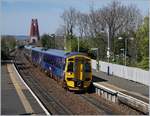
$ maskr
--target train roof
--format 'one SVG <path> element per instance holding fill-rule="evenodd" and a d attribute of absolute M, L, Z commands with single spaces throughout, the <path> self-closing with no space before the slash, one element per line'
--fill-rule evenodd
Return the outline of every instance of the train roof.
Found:
<path fill-rule="evenodd" d="M 24 48 L 27 49 L 31 49 L 33 47 L 30 45 L 25 45 Z"/>
<path fill-rule="evenodd" d="M 35 51 L 42 52 L 43 48 L 41 47 L 32 47 L 31 49 Z"/>
<path fill-rule="evenodd" d="M 32 50 L 45 53 L 48 54 L 54 55 L 60 57 L 66 58 L 74 55 L 82 55 L 86 56 L 86 54 L 85 53 L 75 52 L 65 52 L 64 50 L 52 49 L 48 49 L 46 50 L 41 47 L 36 47 L 32 48 Z"/>
<path fill-rule="evenodd" d="M 49 49 L 44 52 L 45 53 L 57 56 L 61 57 L 65 57 L 66 56 L 66 52 L 62 50 L 53 49 Z"/>

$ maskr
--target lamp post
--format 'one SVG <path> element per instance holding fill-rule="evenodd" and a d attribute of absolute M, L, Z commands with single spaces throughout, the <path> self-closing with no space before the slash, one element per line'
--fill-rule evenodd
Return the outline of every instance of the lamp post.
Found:
<path fill-rule="evenodd" d="M 110 53 L 110 47 L 109 34 L 109 26 L 107 29 L 107 34 L 108 38 L 107 36 L 108 41 L 107 52 L 108 63 L 109 63 Z"/>
<path fill-rule="evenodd" d="M 66 50 L 66 36 L 64 34 L 64 50 Z"/>
<path fill-rule="evenodd" d="M 110 59 L 110 44 L 109 31 L 109 27 L 107 23 L 106 25 L 106 29 L 107 27 L 106 32 L 108 41 L 107 48 L 107 57 L 108 61 L 107 74 L 110 75 L 109 65 Z M 101 32 L 104 32 L 104 30 L 101 30 Z"/>
<path fill-rule="evenodd" d="M 124 63 L 125 59 L 125 50 L 126 49 L 122 48 L 119 50 L 122 51 L 123 56 L 123 60 L 122 60 Z"/>
<path fill-rule="evenodd" d="M 150 74 L 150 30 L 149 32 L 149 76 Z M 149 9 L 149 13 L 148 13 L 150 17 L 150 7 Z M 149 17 L 149 21 L 150 23 L 150 19 Z M 150 24 L 149 22 L 149 26 L 150 28 Z"/>
<path fill-rule="evenodd" d="M 91 50 L 93 50 L 97 51 L 97 63 L 96 68 L 98 72 L 99 70 L 99 53 L 98 48 L 91 48 Z"/>
<path fill-rule="evenodd" d="M 56 39 L 55 34 L 50 35 L 52 36 L 54 42 L 54 46 L 53 44 L 55 50 L 56 46 Z"/>
<path fill-rule="evenodd" d="M 79 37 L 77 37 L 78 39 L 78 53 L 80 48 L 79 45 Z"/>
<path fill-rule="evenodd" d="M 124 65 L 126 66 L 127 62 L 126 64 L 127 52 L 127 46 L 128 48 L 127 43 L 128 45 L 127 40 L 129 39 L 130 40 L 134 40 L 134 38 L 132 37 L 128 38 L 124 38 L 125 41 L 125 45 L 124 54 L 125 59 L 124 63 L 125 61 Z M 121 37 L 117 38 L 120 40 L 124 39 Z"/>
<path fill-rule="evenodd" d="M 110 75 L 109 63 L 110 61 L 109 62 L 110 54 L 110 46 L 109 33 L 109 26 L 107 24 L 107 37 L 108 41 L 107 54 L 108 61 L 107 74 Z"/>
<path fill-rule="evenodd" d="M 64 34 L 64 49 L 66 53 L 67 47 L 67 37 L 66 39 L 67 33 L 66 26 L 64 26 L 64 31 L 65 29 Z"/>

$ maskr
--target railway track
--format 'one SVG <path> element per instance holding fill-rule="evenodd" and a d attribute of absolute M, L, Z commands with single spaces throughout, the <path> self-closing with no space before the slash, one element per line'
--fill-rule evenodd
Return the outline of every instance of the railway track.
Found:
<path fill-rule="evenodd" d="M 62 101 L 56 97 L 55 98 L 54 92 L 51 92 L 50 87 L 47 87 L 43 86 L 49 83 L 47 82 L 43 84 L 41 81 L 34 77 L 37 77 L 42 78 L 39 76 L 43 76 L 40 72 L 37 72 L 40 70 L 36 70 L 31 64 L 24 56 L 22 52 L 23 51 L 17 51 L 16 54 L 15 61 L 15 65 L 20 74 L 23 78 L 24 80 L 30 87 L 38 97 L 46 108 L 50 113 L 50 114 L 61 115 L 81 114 L 91 114 L 89 115 L 96 114 L 114 115 L 123 114 L 130 114 L 137 115 L 141 114 L 141 113 L 130 108 L 123 104 L 115 105 L 108 105 L 112 103 L 104 103 L 107 101 L 100 100 L 94 97 L 93 98 L 94 94 L 72 94 L 71 92 L 71 97 L 74 97 L 75 101 L 76 100 L 78 101 L 74 103 L 76 104 L 70 104 L 69 101 L 69 97 L 64 103 L 63 99 Z M 80 109 L 85 109 L 82 111 L 78 110 Z M 79 102 L 82 102 L 80 101 L 81 99 L 84 104 Z M 88 104 L 88 108 L 84 108 L 82 107 L 87 107 Z M 66 95 L 67 97 L 68 95 L 69 91 Z M 56 90 L 55 92 L 57 92 L 57 87 Z M 61 93 L 59 94 L 63 94 L 65 93 Z M 43 77 L 43 78 L 44 79 L 46 77 Z M 79 97 L 80 100 L 78 100 Z"/>
<path fill-rule="evenodd" d="M 117 103 L 119 104 L 113 103 L 109 101 L 104 100 L 104 98 L 101 98 L 99 99 L 88 94 L 80 94 L 82 95 L 77 95 L 87 101 L 91 104 L 98 108 L 100 111 L 100 109 L 104 111 L 105 111 L 106 114 L 113 115 L 145 115 L 144 113 L 136 110 L 130 107 L 123 103 L 119 103 L 121 102 Z"/>
<path fill-rule="evenodd" d="M 90 97 L 86 95 L 82 94 L 83 95 L 77 95 L 80 97 L 84 100 L 89 102 L 89 105 L 91 105 L 95 107 L 99 112 L 105 111 L 106 115 L 107 114 L 111 115 L 120 114 L 116 112 L 115 114 L 114 111 L 113 111 L 107 107 L 103 105 L 99 102 L 93 98 Z"/>
<path fill-rule="evenodd" d="M 38 81 L 31 77 L 35 76 L 36 73 L 34 72 L 29 73 L 30 71 L 28 70 L 30 65 L 28 63 L 28 66 L 25 65 L 25 63 L 15 63 L 15 65 L 20 74 L 23 78 L 24 80 L 30 87 L 35 93 L 42 102 L 46 108 L 50 113 L 50 114 L 59 115 L 70 115 L 73 113 L 69 110 L 62 104 L 58 101 L 51 95 L 47 92 L 47 90 L 40 85 Z M 23 62 L 19 60 L 22 58 L 19 58 L 15 59 L 15 61 L 18 61 Z"/>

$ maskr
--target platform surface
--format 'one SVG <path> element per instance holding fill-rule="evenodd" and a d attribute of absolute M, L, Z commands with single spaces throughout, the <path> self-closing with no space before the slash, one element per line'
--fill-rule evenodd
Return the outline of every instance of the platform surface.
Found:
<path fill-rule="evenodd" d="M 114 90 L 119 91 L 126 94 L 136 98 L 143 101 L 147 103 L 149 102 L 149 86 L 139 83 L 135 82 L 130 80 L 124 79 L 123 78 L 111 75 L 106 75 L 108 74 L 100 71 L 92 70 L 93 72 L 93 82 L 95 82 L 102 85 Z"/>
<path fill-rule="evenodd" d="M 28 115 L 45 115 L 45 113 L 44 111 L 36 100 L 32 95 L 30 92 L 22 82 L 19 78 L 17 74 L 13 68 L 12 64 L 2 64 L 1 67 L 1 115 Z"/>

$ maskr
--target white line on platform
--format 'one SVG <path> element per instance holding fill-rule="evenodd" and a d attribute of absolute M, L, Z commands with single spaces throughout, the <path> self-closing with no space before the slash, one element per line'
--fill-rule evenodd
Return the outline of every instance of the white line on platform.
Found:
<path fill-rule="evenodd" d="M 50 115 L 50 114 L 41 102 L 38 98 L 30 88 L 25 82 L 22 78 L 20 74 L 18 72 L 15 66 L 14 67 L 14 63 L 13 66 L 16 72 L 23 83 L 27 88 L 36 100 L 39 104 L 46 114 L 46 115 Z"/>
<path fill-rule="evenodd" d="M 15 72 L 14 73 L 14 69 L 12 69 L 12 65 L 11 64 L 7 64 L 7 68 L 9 72 L 10 78 L 13 84 L 20 99 L 22 104 L 24 107 L 26 112 L 29 113 L 33 113 L 33 110 L 29 102 L 26 97 L 21 88 L 21 84 L 20 86 L 19 83 L 16 76 L 17 76 Z"/>

